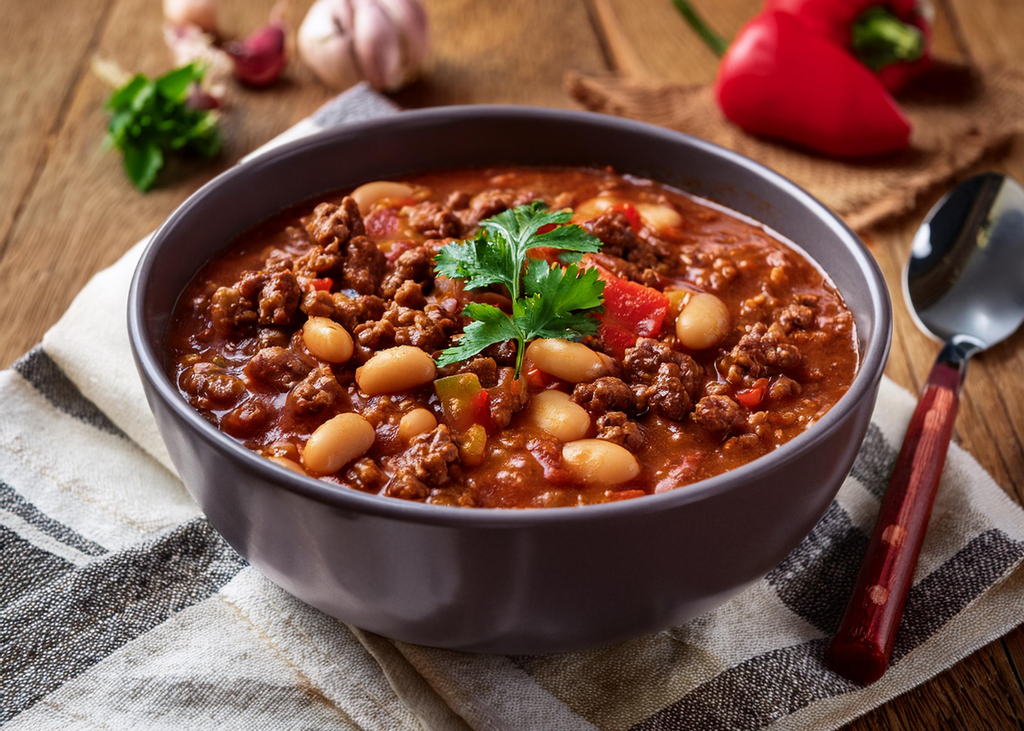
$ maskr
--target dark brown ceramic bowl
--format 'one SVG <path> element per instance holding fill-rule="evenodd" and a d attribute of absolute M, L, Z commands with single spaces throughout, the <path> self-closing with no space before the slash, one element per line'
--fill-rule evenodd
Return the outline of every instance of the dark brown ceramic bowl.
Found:
<path fill-rule="evenodd" d="M 883 278 L 865 247 L 837 217 L 793 183 L 747 159 L 703 141 L 652 126 L 586 113 L 517 107 L 453 107 L 400 114 L 323 133 L 281 147 L 219 176 L 186 201 L 155 234 L 136 271 L 129 300 L 129 335 L 151 408 L 182 480 L 207 516 L 231 545 L 274 582 L 306 602 L 349 623 L 392 638 L 439 647 L 507 653 L 543 653 L 583 648 L 663 629 L 712 609 L 766 574 L 809 533 L 839 489 L 865 436 L 890 342 L 891 308 Z M 360 493 L 289 472 L 250 452 L 208 423 L 181 397 L 168 376 L 165 334 L 177 297 L 199 268 L 243 231 L 281 209 L 324 192 L 414 171 L 500 163 L 524 165 L 613 165 L 617 171 L 653 178 L 711 199 L 758 220 L 799 244 L 830 274 L 855 315 L 863 363 L 848 393 L 811 429 L 751 464 L 675 491 L 614 504 L 529 510 L 467 509 L 427 505 Z"/>

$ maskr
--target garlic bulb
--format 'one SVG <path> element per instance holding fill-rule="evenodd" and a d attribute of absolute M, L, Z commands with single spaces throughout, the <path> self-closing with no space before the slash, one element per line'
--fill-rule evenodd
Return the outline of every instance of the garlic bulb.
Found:
<path fill-rule="evenodd" d="M 166 21 L 173 26 L 181 26 L 190 25 L 198 27 L 207 33 L 215 34 L 217 30 L 217 0 L 163 0 L 163 8 Z"/>
<path fill-rule="evenodd" d="M 394 91 L 415 78 L 428 48 L 427 17 L 418 0 L 315 0 L 298 31 L 298 50 L 305 63 L 328 85 L 337 88 L 346 88 L 364 79 L 379 90 Z"/>

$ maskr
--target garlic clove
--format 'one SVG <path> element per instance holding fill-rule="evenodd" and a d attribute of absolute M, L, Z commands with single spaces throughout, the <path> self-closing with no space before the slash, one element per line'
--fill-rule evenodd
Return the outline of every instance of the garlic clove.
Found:
<path fill-rule="evenodd" d="M 297 44 L 300 55 L 308 67 L 327 85 L 337 89 L 347 88 L 360 81 L 361 76 L 356 65 L 352 27 L 352 8 L 347 0 L 317 0 L 310 8 L 298 31 Z"/>
<path fill-rule="evenodd" d="M 353 30 L 355 54 L 364 77 L 376 88 L 382 90 L 390 90 L 400 84 L 403 76 L 403 39 L 399 28 L 376 0 L 353 0 L 354 20 Z"/>
<path fill-rule="evenodd" d="M 265 26 L 255 31 L 242 41 L 225 44 L 224 50 L 234 61 L 234 71 L 237 78 L 250 86 L 267 86 L 277 80 L 283 70 L 287 60 L 286 30 L 283 20 L 283 7 L 279 5 L 273 9 L 270 22 Z"/>
<path fill-rule="evenodd" d="M 404 70 L 404 78 L 401 83 L 408 82 L 418 75 L 419 68 L 426 56 L 429 40 L 428 19 L 423 7 L 417 0 L 377 0 L 381 5 L 398 27 L 403 30 Z"/>
<path fill-rule="evenodd" d="M 163 5 L 165 19 L 170 24 L 176 26 L 193 25 L 208 33 L 217 34 L 217 0 L 164 0 Z"/>

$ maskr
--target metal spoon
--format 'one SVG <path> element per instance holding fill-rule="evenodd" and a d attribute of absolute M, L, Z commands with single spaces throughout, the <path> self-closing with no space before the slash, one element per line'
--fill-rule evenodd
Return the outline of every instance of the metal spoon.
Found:
<path fill-rule="evenodd" d="M 967 180 L 943 197 L 931 210 L 914 238 L 910 260 L 904 274 L 904 291 L 909 308 L 922 330 L 945 343 L 926 383 L 899 453 L 855 588 L 829 652 L 830 664 L 836 672 L 858 682 L 873 682 L 885 673 L 921 548 L 957 412 L 959 390 L 970 358 L 1010 336 L 1024 323 L 1024 188 L 1013 179 L 997 173 L 986 173 Z"/>

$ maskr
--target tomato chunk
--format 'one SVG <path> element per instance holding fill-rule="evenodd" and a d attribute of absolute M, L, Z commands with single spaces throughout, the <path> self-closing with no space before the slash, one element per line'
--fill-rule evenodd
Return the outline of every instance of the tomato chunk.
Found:
<path fill-rule="evenodd" d="M 329 291 L 333 286 L 333 278 L 325 277 L 323 278 L 311 279 L 309 282 L 313 289 L 321 291 Z"/>

